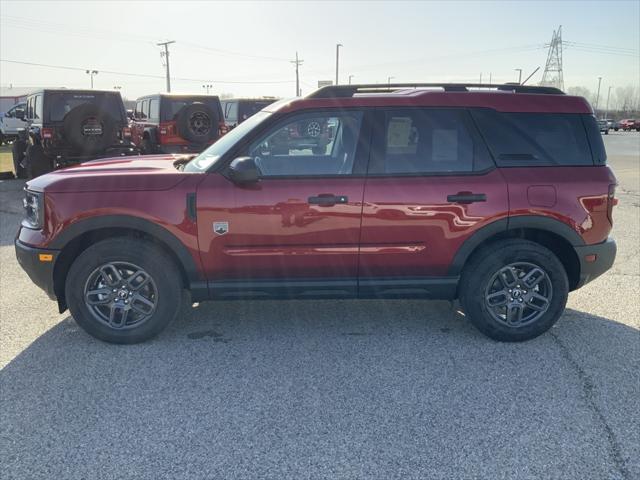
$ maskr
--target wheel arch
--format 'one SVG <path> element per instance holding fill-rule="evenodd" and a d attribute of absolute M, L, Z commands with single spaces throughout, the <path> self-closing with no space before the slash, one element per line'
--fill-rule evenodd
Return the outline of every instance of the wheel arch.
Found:
<path fill-rule="evenodd" d="M 174 261 L 179 269 L 183 286 L 187 289 L 193 290 L 206 284 L 201 278 L 198 267 L 195 261 L 182 242 L 170 232 L 163 227 L 141 218 L 128 216 L 105 216 L 85 220 L 72 225 L 58 235 L 51 244 L 50 248 L 60 250 L 54 266 L 53 278 L 54 282 L 54 291 L 58 300 L 60 312 L 66 310 L 66 301 L 64 287 L 67 273 L 74 259 L 90 246 L 96 242 L 110 238 L 123 237 L 132 237 L 151 242 L 162 248 Z"/>
<path fill-rule="evenodd" d="M 470 258 L 496 241 L 509 238 L 519 238 L 533 241 L 551 250 L 558 258 L 566 270 L 571 290 L 576 289 L 579 283 L 580 273 L 580 262 L 574 247 L 586 244 L 579 234 L 565 223 L 549 217 L 529 216 L 517 216 L 499 220 L 480 229 L 464 242 L 455 255 L 449 273 L 450 275 L 459 276 Z"/>

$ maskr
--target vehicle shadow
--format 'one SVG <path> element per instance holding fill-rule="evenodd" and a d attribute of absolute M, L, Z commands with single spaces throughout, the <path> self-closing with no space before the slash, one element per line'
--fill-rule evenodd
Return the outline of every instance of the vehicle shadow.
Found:
<path fill-rule="evenodd" d="M 468 478 L 482 471 L 485 478 L 509 477 L 523 471 L 538 477 L 608 477 L 622 468 L 635 472 L 637 419 L 609 413 L 634 408 L 638 392 L 638 330 L 606 318 L 570 309 L 552 332 L 523 344 L 501 344 L 483 337 L 447 302 L 369 300 L 365 301 L 269 301 L 208 303 L 189 309 L 156 340 L 133 346 L 108 345 L 86 335 L 69 316 L 38 338 L 0 372 L 0 453 L 6 478 L 259 478 L 343 477 L 378 478 L 448 477 Z M 607 428 L 615 440 L 607 440 Z"/>

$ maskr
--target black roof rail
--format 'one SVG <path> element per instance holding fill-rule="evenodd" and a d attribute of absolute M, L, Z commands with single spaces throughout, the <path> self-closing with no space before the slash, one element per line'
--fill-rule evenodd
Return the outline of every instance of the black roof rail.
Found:
<path fill-rule="evenodd" d="M 437 87 L 441 88 L 446 92 L 468 92 L 470 88 L 478 88 L 493 89 L 518 93 L 554 94 L 559 95 L 565 94 L 563 91 L 554 87 L 521 85 L 517 84 L 488 84 L 466 83 L 393 83 L 389 84 L 368 84 L 325 86 L 309 94 L 306 98 L 338 98 L 351 97 L 359 93 L 387 93 L 396 91 L 402 89 L 414 89 L 428 87 Z"/>

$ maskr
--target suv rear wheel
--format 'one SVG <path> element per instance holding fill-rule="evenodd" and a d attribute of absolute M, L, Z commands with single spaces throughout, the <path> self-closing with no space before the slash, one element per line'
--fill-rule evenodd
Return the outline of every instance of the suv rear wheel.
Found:
<path fill-rule="evenodd" d="M 525 240 L 504 240 L 492 244 L 476 253 L 464 270 L 460 287 L 461 291 L 460 299 L 464 310 L 473 324 L 484 334 L 498 341 L 514 342 L 527 340 L 537 337 L 553 326 L 563 312 L 567 301 L 569 286 L 567 275 L 563 266 L 556 256 L 548 249 L 536 243 Z"/>
<path fill-rule="evenodd" d="M 12 156 L 15 174 L 16 178 L 22 179 L 26 178 L 27 174 L 26 170 L 23 166 L 23 162 L 24 156 L 26 149 L 26 145 L 24 141 L 18 140 L 14 140 L 12 147 Z"/>
<path fill-rule="evenodd" d="M 162 249 L 146 241 L 127 238 L 115 238 L 99 242 L 85 250 L 73 263 L 68 273 L 65 287 L 66 297 L 71 313 L 78 324 L 91 335 L 107 342 L 126 344 L 142 342 L 159 334 L 181 309 L 182 289 L 180 273 L 175 264 Z"/>

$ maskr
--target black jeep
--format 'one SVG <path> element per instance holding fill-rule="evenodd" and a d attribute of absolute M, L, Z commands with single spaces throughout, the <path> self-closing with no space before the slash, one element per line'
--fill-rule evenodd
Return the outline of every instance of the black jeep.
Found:
<path fill-rule="evenodd" d="M 31 93 L 28 97 L 24 117 L 28 124 L 27 128 L 18 132 L 18 139 L 12 147 L 14 168 L 18 178 L 33 178 L 63 166 L 102 157 L 136 154 L 137 150 L 131 141 L 131 132 L 121 96 L 119 92 L 90 90 L 46 89 Z"/>

